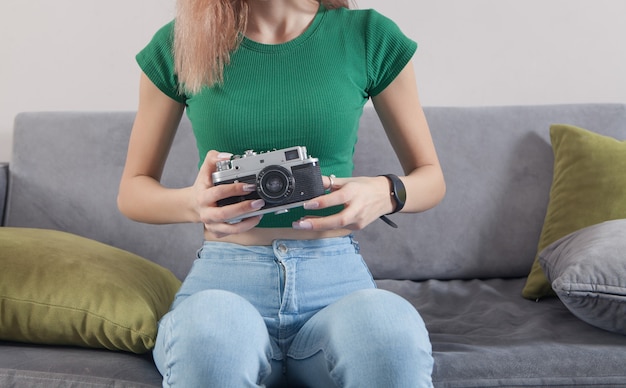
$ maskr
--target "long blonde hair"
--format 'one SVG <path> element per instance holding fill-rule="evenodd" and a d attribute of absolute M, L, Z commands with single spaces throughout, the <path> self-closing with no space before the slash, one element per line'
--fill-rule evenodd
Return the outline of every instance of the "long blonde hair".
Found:
<path fill-rule="evenodd" d="M 246 0 L 177 0 L 177 12 L 174 31 L 174 50 L 175 70 L 182 88 L 181 92 L 194 94 L 200 91 L 203 86 L 210 86 L 223 81 L 223 68 L 230 63 L 230 55 L 238 46 L 246 30 L 248 13 L 248 5 Z M 344 7 L 349 8 L 349 0 L 319 0 L 326 8 L 331 9 Z"/>

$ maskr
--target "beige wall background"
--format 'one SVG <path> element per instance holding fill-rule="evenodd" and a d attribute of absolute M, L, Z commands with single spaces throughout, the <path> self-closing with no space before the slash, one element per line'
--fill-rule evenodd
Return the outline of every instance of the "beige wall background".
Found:
<path fill-rule="evenodd" d="M 421 44 L 414 61 L 423 105 L 462 105 L 466 106 L 601 102 L 626 102 L 626 0 L 356 0 L 359 8 L 374 8 L 395 20 L 406 34 Z M 0 161 L 10 161 L 13 118 L 20 111 L 107 110 L 135 110 L 137 103 L 138 69 L 134 61 L 134 54 L 145 45 L 157 28 L 173 17 L 174 0 L 0 0 Z"/>

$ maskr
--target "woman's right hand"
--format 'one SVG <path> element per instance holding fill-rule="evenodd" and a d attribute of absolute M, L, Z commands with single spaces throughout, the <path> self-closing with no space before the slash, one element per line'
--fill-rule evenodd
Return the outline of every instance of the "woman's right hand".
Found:
<path fill-rule="evenodd" d="M 140 102 L 131 133 L 126 161 L 120 182 L 118 197 L 118 206 L 121 212 L 132 220 L 153 224 L 192 223 L 202 222 L 208 236 L 218 238 L 247 231 L 255 227 L 260 222 L 260 217 L 249 217 L 236 224 L 228 224 L 225 220 L 236 218 L 256 210 L 264 205 L 262 201 L 245 201 L 222 207 L 217 206 L 217 201 L 228 197 L 245 195 L 255 190 L 244 183 L 228 184 L 214 186 L 211 178 L 218 161 L 230 158 L 231 154 L 221 154 L 216 151 L 208 152 L 193 185 L 182 188 L 171 188 L 161 185 L 161 179 L 168 154 L 185 108 L 185 104 L 174 100 L 163 93 L 143 72 L 140 84 Z"/>
<path fill-rule="evenodd" d="M 230 159 L 231 154 L 210 150 L 206 156 L 193 186 L 194 205 L 200 221 L 204 224 L 205 230 L 217 238 L 225 237 L 232 234 L 243 233 L 255 227 L 260 221 L 262 216 L 257 216 L 246 218 L 236 223 L 229 223 L 225 220 L 236 218 L 242 215 L 262 208 L 265 204 L 262 199 L 254 200 L 248 200 L 220 207 L 216 203 L 223 198 L 246 195 L 256 190 L 255 185 L 241 183 L 225 184 L 213 186 L 212 175 L 216 170 L 216 162 Z"/>

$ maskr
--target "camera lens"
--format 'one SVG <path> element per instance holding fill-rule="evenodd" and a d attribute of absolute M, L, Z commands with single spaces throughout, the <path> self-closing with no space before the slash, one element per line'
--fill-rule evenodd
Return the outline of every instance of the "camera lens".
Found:
<path fill-rule="evenodd" d="M 295 181 L 291 173 L 283 167 L 279 166 L 268 166 L 259 172 L 257 183 L 257 191 L 260 197 L 267 202 L 274 203 L 280 203 L 290 196 L 293 191 Z"/>

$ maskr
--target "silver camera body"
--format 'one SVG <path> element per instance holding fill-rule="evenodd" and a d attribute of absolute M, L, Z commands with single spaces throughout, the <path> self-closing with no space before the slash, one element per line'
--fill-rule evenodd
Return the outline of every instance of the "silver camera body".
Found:
<path fill-rule="evenodd" d="M 308 155 L 305 146 L 295 146 L 290 148 L 258 153 L 250 149 L 242 155 L 233 156 L 230 160 L 217 162 L 216 171 L 212 175 L 214 185 L 237 183 L 247 183 L 256 185 L 256 191 L 242 196 L 236 196 L 223 199 L 217 202 L 218 206 L 224 206 L 247 200 L 263 199 L 266 205 L 259 210 L 244 214 L 226 222 L 235 223 L 245 218 L 272 212 L 278 214 L 284 213 L 295 207 L 302 206 L 304 202 L 321 195 L 325 193 L 318 159 Z"/>

